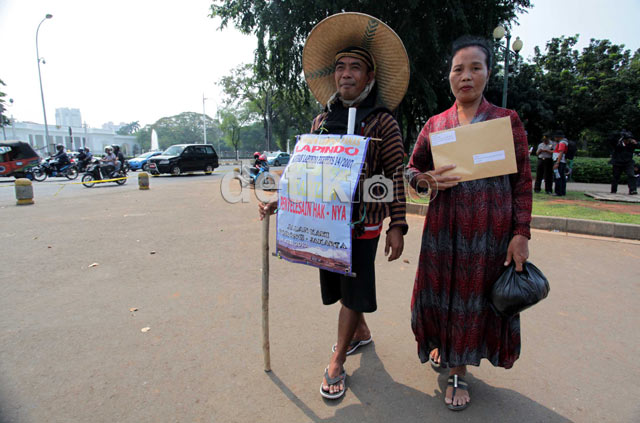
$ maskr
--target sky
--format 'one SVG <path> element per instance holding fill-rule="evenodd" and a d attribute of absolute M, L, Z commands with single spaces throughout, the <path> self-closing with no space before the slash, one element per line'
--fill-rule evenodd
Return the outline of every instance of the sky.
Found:
<path fill-rule="evenodd" d="M 139 121 L 142 126 L 153 123 L 160 118 L 188 111 L 202 113 L 204 94 L 206 115 L 214 116 L 221 101 L 221 92 L 216 83 L 238 65 L 252 62 L 256 43 L 254 36 L 240 34 L 234 27 L 218 30 L 219 21 L 208 17 L 211 0 L 108 0 L 0 0 L 0 78 L 7 85 L 1 89 L 15 102 L 6 111 L 17 120 L 44 123 L 39 85 L 35 45 L 36 27 L 48 12 L 54 17 L 41 24 L 38 38 L 40 55 L 47 63 L 41 65 L 42 78 L 48 123 L 55 124 L 55 108 L 80 108 L 83 121 L 91 127 L 101 127 L 103 123 Z M 532 0 L 534 7 L 519 17 L 520 24 L 512 29 L 513 40 L 517 35 L 524 41 L 524 47 L 521 53 L 525 58 L 532 57 L 536 44 L 543 49 L 547 41 L 556 36 L 580 34 L 579 49 L 585 48 L 591 38 L 608 39 L 633 51 L 640 48 L 640 0 Z"/>

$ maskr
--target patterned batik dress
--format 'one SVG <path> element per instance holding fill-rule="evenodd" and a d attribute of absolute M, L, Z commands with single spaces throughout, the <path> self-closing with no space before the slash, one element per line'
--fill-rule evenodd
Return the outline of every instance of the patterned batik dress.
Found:
<path fill-rule="evenodd" d="M 483 99 L 472 123 L 508 116 L 511 118 L 517 165 L 517 174 L 482 179 L 460 183 L 453 188 L 438 192 L 430 203 L 423 233 L 420 256 L 412 298 L 412 328 L 418 344 L 418 354 L 421 361 L 426 362 L 432 349 L 439 348 L 443 366 L 479 365 L 482 358 L 486 358 L 495 366 L 511 368 L 520 354 L 520 326 L 519 315 L 509 318 L 500 318 L 490 307 L 489 294 L 492 286 L 503 270 L 508 246 L 512 237 L 517 234 L 530 238 L 532 189 L 527 139 L 523 126 L 516 112 L 494 106 Z M 431 133 L 459 126 L 456 103 L 452 108 L 430 119 L 421 131 L 410 161 L 407 176 L 411 178 L 420 172 L 425 172 L 434 169 L 429 137 Z"/>

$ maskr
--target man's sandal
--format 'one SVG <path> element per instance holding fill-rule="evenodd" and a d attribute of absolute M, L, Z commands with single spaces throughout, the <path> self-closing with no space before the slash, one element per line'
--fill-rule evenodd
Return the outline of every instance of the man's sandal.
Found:
<path fill-rule="evenodd" d="M 325 382 L 321 383 L 320 390 L 321 395 L 325 398 L 333 400 L 337 399 L 341 397 L 345 394 L 346 388 L 346 371 L 344 370 L 338 376 L 334 378 L 330 378 L 328 372 L 328 366 L 325 370 L 324 377 L 329 387 L 339 384 L 341 382 L 343 382 L 343 389 L 333 394 L 323 389 L 324 383 Z"/>
<path fill-rule="evenodd" d="M 463 410 L 468 407 L 470 401 L 469 401 L 462 405 L 454 405 L 453 403 L 455 396 L 457 390 L 459 389 L 464 390 L 468 392 L 470 391 L 468 384 L 464 380 L 463 378 L 458 375 L 454 375 L 449 377 L 448 381 L 447 386 L 452 386 L 453 388 L 451 399 L 452 403 L 450 404 L 445 403 L 450 410 L 455 411 L 459 411 Z M 446 400 L 446 393 L 445 398 Z"/>
<path fill-rule="evenodd" d="M 346 355 L 350 355 L 354 353 L 360 346 L 364 346 L 372 342 L 372 337 L 368 337 L 370 338 L 366 340 L 353 341 L 350 343 L 346 353 Z M 337 343 L 332 346 L 332 352 L 335 352 L 337 347 Z"/>

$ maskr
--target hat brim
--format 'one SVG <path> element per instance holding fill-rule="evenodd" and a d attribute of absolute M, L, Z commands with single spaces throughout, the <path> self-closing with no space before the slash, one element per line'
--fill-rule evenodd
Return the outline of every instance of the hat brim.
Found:
<path fill-rule="evenodd" d="M 353 12 L 346 12 L 327 17 L 313 28 L 305 43 L 302 61 L 305 78 L 315 98 L 324 106 L 336 90 L 334 75 L 334 59 L 337 52 L 351 46 L 363 47 L 373 56 L 376 63 L 376 78 L 378 89 L 377 104 L 393 111 L 403 99 L 408 87 L 410 73 L 408 56 L 401 39 L 391 28 L 378 19 L 369 15 Z"/>

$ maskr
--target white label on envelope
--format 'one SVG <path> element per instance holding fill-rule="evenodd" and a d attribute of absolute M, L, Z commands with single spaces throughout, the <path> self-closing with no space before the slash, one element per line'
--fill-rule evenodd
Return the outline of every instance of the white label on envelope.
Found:
<path fill-rule="evenodd" d="M 449 143 L 456 141 L 456 135 L 454 130 L 430 135 L 431 145 L 436 146 Z"/>
<path fill-rule="evenodd" d="M 473 156 L 474 164 L 478 164 L 483 163 L 495 161 L 504 160 L 506 159 L 505 153 L 504 149 L 499 151 L 491 152 L 487 153 L 477 154 Z"/>

